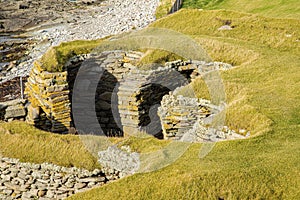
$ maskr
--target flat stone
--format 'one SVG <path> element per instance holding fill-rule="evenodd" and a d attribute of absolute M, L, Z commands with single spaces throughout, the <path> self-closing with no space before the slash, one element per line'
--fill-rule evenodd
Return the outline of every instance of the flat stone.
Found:
<path fill-rule="evenodd" d="M 46 197 L 49 198 L 53 198 L 55 194 L 52 190 L 48 190 L 46 193 Z"/>
<path fill-rule="evenodd" d="M 87 178 L 79 179 L 79 182 L 85 183 L 92 182 L 104 182 L 105 181 L 105 177 L 90 177 L 92 178 Z"/>
<path fill-rule="evenodd" d="M 66 182 L 64 185 L 68 188 L 73 188 L 74 186 L 74 182 Z"/>
<path fill-rule="evenodd" d="M 87 184 L 83 182 L 81 183 L 76 183 L 74 187 L 76 189 L 81 189 L 87 186 Z"/>
<path fill-rule="evenodd" d="M 5 111 L 5 119 L 13 118 L 24 117 L 26 116 L 26 111 L 24 106 L 20 104 L 13 106 L 9 106 Z"/>
<path fill-rule="evenodd" d="M 9 196 L 10 195 L 13 193 L 13 190 L 9 189 L 5 189 L 4 191 L 3 189 L 3 193 Z"/>

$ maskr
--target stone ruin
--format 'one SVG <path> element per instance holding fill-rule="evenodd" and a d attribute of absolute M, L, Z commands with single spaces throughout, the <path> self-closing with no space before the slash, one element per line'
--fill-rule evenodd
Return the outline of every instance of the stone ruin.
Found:
<path fill-rule="evenodd" d="M 206 100 L 178 96 L 173 91 L 177 88 L 188 84 L 201 74 L 214 70 L 227 70 L 231 68 L 229 64 L 217 62 L 207 63 L 203 61 L 179 61 L 170 62 L 151 70 L 143 70 L 134 65 L 142 58 L 143 53 L 135 51 L 110 51 L 95 55 L 81 55 L 73 57 L 66 63 L 64 72 L 46 72 L 38 61 L 34 65 L 27 82 L 25 92 L 29 103 L 22 103 L 25 110 L 26 121 L 44 130 L 60 133 L 76 133 L 77 129 L 72 111 L 79 110 L 76 114 L 89 129 L 84 131 L 91 133 L 100 126 L 104 134 L 108 136 L 121 136 L 125 133 L 131 133 L 139 131 L 146 132 L 160 138 L 187 141 L 194 137 L 193 141 L 217 141 L 226 139 L 243 138 L 226 127 L 219 130 L 210 129 L 204 122 L 220 111 L 217 106 Z M 82 65 L 88 66 L 89 72 L 101 71 L 103 75 L 96 80 L 96 92 L 91 92 L 88 96 L 81 94 L 74 99 L 72 97 L 76 78 L 80 73 Z M 95 107 L 71 107 L 78 99 L 86 105 L 94 103 Z M 90 113 L 96 113 L 96 121 L 89 118 Z M 93 81 L 86 77 L 87 89 Z M 1 118 L 7 120 L 8 116 Z M 190 132 L 198 133 L 196 135 Z"/>
<path fill-rule="evenodd" d="M 225 140 L 238 139 L 242 139 L 246 137 L 238 134 L 234 131 L 229 129 L 227 126 L 217 127 L 212 126 L 213 121 L 215 116 L 219 114 L 225 108 L 221 105 L 217 106 L 212 104 L 209 100 L 195 98 L 185 97 L 176 94 L 177 90 L 176 90 L 170 94 L 164 96 L 161 102 L 161 106 L 159 107 L 158 114 L 160 116 L 164 138 L 167 139 L 178 140 L 188 142 L 215 142 Z"/>

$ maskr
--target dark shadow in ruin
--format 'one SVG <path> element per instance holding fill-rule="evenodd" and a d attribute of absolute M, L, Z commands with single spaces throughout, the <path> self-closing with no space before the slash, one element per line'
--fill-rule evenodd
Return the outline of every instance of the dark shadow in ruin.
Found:
<path fill-rule="evenodd" d="M 118 105 L 112 105 L 111 102 L 114 90 L 118 83 L 118 81 L 116 77 L 105 69 L 106 63 L 102 63 L 106 56 L 104 55 L 93 57 L 91 57 L 83 62 L 79 70 L 77 68 L 77 76 L 72 75 L 70 78 L 75 80 L 69 82 L 73 83 L 72 90 L 70 97 L 72 101 L 72 119 L 75 127 L 80 134 L 85 134 L 113 136 L 123 136 L 123 132 L 115 120 L 117 117 L 112 110 L 112 106 L 116 106 L 116 111 Z M 76 72 L 74 68 L 72 72 Z M 76 77 L 76 80 L 73 78 Z"/>
<path fill-rule="evenodd" d="M 142 126 L 141 130 L 146 132 L 146 133 L 150 134 L 159 139 L 163 139 L 162 129 L 159 117 L 157 114 L 158 108 L 162 99 L 163 96 L 169 93 L 170 89 L 166 87 L 156 84 L 153 84 L 155 83 L 144 86 L 140 93 L 137 97 L 138 101 L 141 101 L 140 108 L 140 113 L 142 113 L 140 116 L 140 122 L 139 126 Z"/>
<path fill-rule="evenodd" d="M 37 107 L 33 107 L 29 104 L 27 107 L 27 122 L 34 125 L 37 128 L 41 130 L 47 131 L 55 133 L 64 134 L 70 133 L 70 130 L 63 124 L 57 119 L 53 116 L 47 116 L 47 115 L 39 106 Z"/>
<path fill-rule="evenodd" d="M 69 98 L 70 102 L 72 101 L 73 89 L 75 80 L 78 72 L 82 63 L 83 63 L 84 59 L 77 59 L 75 60 L 71 61 L 69 65 L 68 64 L 66 71 L 67 69 L 67 79 L 69 90 Z M 72 132 L 76 133 L 76 131 L 74 131 L 75 127 L 74 122 L 72 111 L 72 102 L 71 104 L 71 122 Z"/>
<path fill-rule="evenodd" d="M 117 90 L 113 91 L 117 86 L 118 82 L 117 78 L 112 74 L 106 70 L 105 69 L 98 83 L 96 91 L 95 100 L 95 109 L 97 118 L 101 128 L 106 136 L 111 136 L 118 137 L 123 136 L 123 132 L 121 128 L 117 125 L 118 123 L 114 120 L 118 120 L 120 117 L 117 109 L 118 105 L 116 104 L 112 105 L 112 102 L 117 102 L 119 100 L 115 99 L 112 101 L 112 97 L 113 98 L 118 98 L 117 97 L 116 93 L 114 96 L 112 92 L 116 92 Z M 113 112 L 112 108 L 114 105 L 114 109 L 118 112 Z"/>

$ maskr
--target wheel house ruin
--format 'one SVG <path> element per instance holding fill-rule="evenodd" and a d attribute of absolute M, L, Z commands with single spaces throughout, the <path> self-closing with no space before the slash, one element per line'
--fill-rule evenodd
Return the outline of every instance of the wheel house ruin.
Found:
<path fill-rule="evenodd" d="M 142 70 L 133 65 L 142 57 L 144 53 L 133 51 L 107 51 L 97 55 L 81 55 L 71 58 L 65 65 L 65 72 L 46 72 L 39 62 L 35 63 L 27 82 L 25 92 L 30 103 L 28 107 L 27 121 L 32 124 L 42 129 L 58 133 L 71 133 L 76 131 L 93 134 L 111 136 L 122 136 L 125 132 L 130 133 L 138 131 L 144 131 L 159 138 L 178 139 L 187 131 L 192 129 L 199 116 L 203 118 L 217 112 L 217 108 L 212 106 L 207 102 L 184 103 L 180 103 L 183 96 L 175 97 L 172 93 L 175 89 L 186 85 L 199 74 L 199 70 L 209 71 L 220 67 L 220 65 L 213 63 L 186 61 L 177 61 L 171 62 L 154 70 Z"/>

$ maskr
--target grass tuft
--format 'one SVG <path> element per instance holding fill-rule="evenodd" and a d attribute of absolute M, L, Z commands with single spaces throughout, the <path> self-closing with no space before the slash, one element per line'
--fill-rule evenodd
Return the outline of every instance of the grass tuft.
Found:
<path fill-rule="evenodd" d="M 20 159 L 20 161 L 25 162 L 41 163 L 46 162 L 68 167 L 77 167 L 91 170 L 100 167 L 95 157 L 94 157 L 89 153 L 81 142 L 79 137 L 75 135 L 61 135 L 42 131 L 24 122 L 15 121 L 10 123 L 0 123 L 0 144 L 1 148 L 0 151 L 3 156 Z"/>
<path fill-rule="evenodd" d="M 76 55 L 85 54 L 89 53 L 95 48 L 100 45 L 100 44 L 103 40 L 104 39 L 101 39 L 97 40 L 80 40 L 68 42 L 64 42 L 57 46 L 49 48 L 49 50 L 42 56 L 41 60 L 42 66 L 46 71 L 51 72 L 61 72 L 67 70 L 65 69 L 64 68 L 64 64 L 72 57 Z"/>

